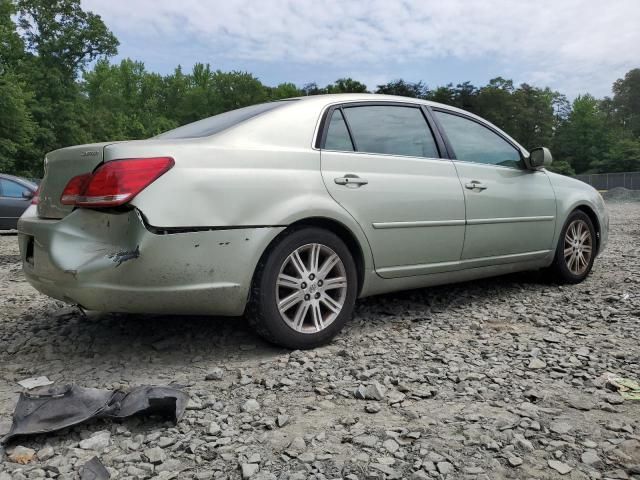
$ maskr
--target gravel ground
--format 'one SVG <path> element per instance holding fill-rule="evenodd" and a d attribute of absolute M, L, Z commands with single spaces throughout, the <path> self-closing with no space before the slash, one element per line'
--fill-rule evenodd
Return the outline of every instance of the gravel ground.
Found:
<path fill-rule="evenodd" d="M 20 390 L 17 381 L 44 374 L 57 383 L 73 382 L 85 387 L 118 388 L 178 382 L 193 396 L 185 416 L 177 426 L 146 417 L 116 422 L 99 420 L 55 434 L 18 439 L 0 452 L 0 480 L 31 478 L 77 478 L 80 466 L 97 455 L 115 478 L 393 479 L 402 478 L 498 479 L 503 478 L 640 479 L 640 401 L 631 401 L 597 385 L 596 381 L 605 371 L 640 379 L 640 203 L 610 202 L 611 220 L 610 244 L 587 281 L 577 286 L 556 286 L 531 273 L 377 297 L 359 301 L 354 319 L 332 345 L 314 350 L 289 352 L 268 345 L 254 335 L 242 320 L 176 317 L 83 316 L 79 311 L 37 294 L 21 277 L 16 236 L 0 236 L 0 423 L 8 423 Z M 10 462 L 10 455 L 17 446 L 33 449 L 38 454 L 26 466 Z"/>

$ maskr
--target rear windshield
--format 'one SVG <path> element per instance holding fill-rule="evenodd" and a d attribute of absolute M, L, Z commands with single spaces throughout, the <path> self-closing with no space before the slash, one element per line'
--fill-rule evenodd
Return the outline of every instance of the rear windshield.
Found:
<path fill-rule="evenodd" d="M 161 139 L 179 139 L 205 137 L 215 134 L 234 126 L 251 118 L 272 110 L 279 108 L 294 100 L 284 100 L 254 105 L 234 110 L 203 119 L 177 128 L 163 133 L 153 138 Z"/>

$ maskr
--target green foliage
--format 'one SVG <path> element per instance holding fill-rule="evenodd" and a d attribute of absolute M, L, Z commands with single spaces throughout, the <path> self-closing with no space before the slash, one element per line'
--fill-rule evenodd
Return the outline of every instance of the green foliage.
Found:
<path fill-rule="evenodd" d="M 636 137 L 640 137 L 640 67 L 627 72 L 624 79 L 618 79 L 613 85 L 613 105 L 620 127 L 625 131 Z"/>
<path fill-rule="evenodd" d="M 0 171 L 40 177 L 42 160 L 46 152 L 69 145 L 92 142 L 147 138 L 180 125 L 223 112 L 257 103 L 301 96 L 331 93 L 367 93 L 366 85 L 348 76 L 323 87 L 311 82 L 300 88 L 290 82 L 268 87 L 249 72 L 215 70 L 208 64 L 197 64 L 187 73 L 179 65 L 171 74 L 163 75 L 147 71 L 143 63 L 128 59 L 112 64 L 107 59 L 117 53 L 118 41 L 98 15 L 84 10 L 80 0 L 0 0 L 0 166 Z M 640 170 L 640 68 L 632 70 L 614 83 L 611 98 L 597 99 L 589 95 L 579 96 L 570 104 L 565 96 L 548 88 L 540 88 L 524 83 L 518 86 L 508 79 L 497 77 L 480 87 L 467 82 L 430 88 L 422 82 L 413 83 L 398 79 L 376 87 L 376 93 L 427 99 L 461 108 L 486 118 L 527 147 L 550 146 L 555 157 L 551 170 L 566 174 L 589 172 Z"/>
<path fill-rule="evenodd" d="M 380 94 L 393 95 L 417 98 L 426 98 L 429 93 L 428 87 L 421 82 L 413 83 L 398 79 L 382 85 L 378 85 L 375 93 Z"/>
<path fill-rule="evenodd" d="M 27 105 L 30 99 L 17 77 L 9 73 L 5 73 L 0 76 L 0 123 L 0 172 L 23 172 L 24 166 L 21 160 L 30 154 L 31 147 L 31 140 L 34 134 L 35 127 L 28 110 Z"/>
<path fill-rule="evenodd" d="M 593 166 L 597 171 L 606 172 L 631 172 L 640 171 L 640 138 L 620 138 L 614 143 L 601 161 L 595 162 Z"/>

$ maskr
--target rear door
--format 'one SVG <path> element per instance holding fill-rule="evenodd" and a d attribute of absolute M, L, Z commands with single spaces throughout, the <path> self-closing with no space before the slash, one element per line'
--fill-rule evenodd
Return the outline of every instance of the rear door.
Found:
<path fill-rule="evenodd" d="M 445 138 L 463 187 L 466 203 L 466 219 L 467 225 L 462 260 L 479 260 L 473 264 L 491 264 L 534 259 L 544 256 L 551 250 L 555 228 L 556 204 L 555 195 L 548 177 L 544 171 L 534 171 L 526 169 L 519 149 L 498 131 L 475 118 L 445 109 L 433 108 L 433 113 L 439 124 Z"/>
<path fill-rule="evenodd" d="M 332 197 L 354 217 L 365 233 L 372 249 L 376 270 L 381 276 L 389 278 L 447 271 L 460 258 L 464 237 L 465 210 L 463 192 L 453 164 L 450 160 L 441 158 L 437 137 L 428 122 L 428 112 L 418 104 L 361 102 L 332 107 L 325 118 L 325 127 L 321 139 L 321 166 L 324 182 Z"/>
<path fill-rule="evenodd" d="M 30 204 L 31 198 L 27 196 L 32 191 L 25 186 L 15 181 L 4 178 L 0 178 L 0 229 L 15 229 L 18 219 Z"/>

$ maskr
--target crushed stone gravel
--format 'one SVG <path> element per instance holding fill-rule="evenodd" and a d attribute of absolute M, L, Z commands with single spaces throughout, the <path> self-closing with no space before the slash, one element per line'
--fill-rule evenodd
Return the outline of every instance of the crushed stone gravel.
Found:
<path fill-rule="evenodd" d="M 99 420 L 51 434 L 19 439 L 0 449 L 0 479 L 77 478 L 83 465 L 97 456 L 115 479 L 306 479 L 503 479 L 640 479 L 640 402 L 627 401 L 596 383 L 605 371 L 638 380 L 640 376 L 640 202 L 608 202 L 611 219 L 610 243 L 585 283 L 559 287 L 535 272 L 381 296 L 358 301 L 354 318 L 331 345 L 309 351 L 287 351 L 262 342 L 241 319 L 88 314 L 34 292 L 21 275 L 16 236 L 0 235 L 0 436 L 9 424 L 23 378 L 45 376 L 57 384 L 74 383 L 85 387 L 126 389 L 140 385 L 182 384 L 192 397 L 184 417 L 178 425 L 151 418 L 133 418 L 118 422 Z"/>

